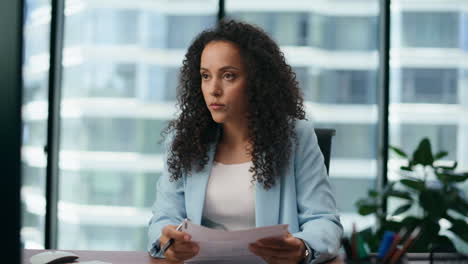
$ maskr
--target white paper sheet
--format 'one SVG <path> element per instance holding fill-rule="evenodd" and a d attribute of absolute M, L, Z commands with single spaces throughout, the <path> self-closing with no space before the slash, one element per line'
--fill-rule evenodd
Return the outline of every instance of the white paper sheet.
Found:
<path fill-rule="evenodd" d="M 265 263 L 261 258 L 253 254 L 248 248 L 249 244 L 253 243 L 259 239 L 270 237 L 281 237 L 286 235 L 288 231 L 288 225 L 285 224 L 234 231 L 228 231 L 212 229 L 191 223 L 189 220 L 182 227 L 182 231 L 189 233 L 192 237 L 192 241 L 196 242 L 200 248 L 199 254 L 185 263 L 221 263 L 225 264 L 232 263 L 244 263 L 248 264 Z"/>
<path fill-rule="evenodd" d="M 77 262 L 75 263 L 80 264 L 113 264 L 109 262 L 104 262 L 95 260 L 93 261 Z"/>

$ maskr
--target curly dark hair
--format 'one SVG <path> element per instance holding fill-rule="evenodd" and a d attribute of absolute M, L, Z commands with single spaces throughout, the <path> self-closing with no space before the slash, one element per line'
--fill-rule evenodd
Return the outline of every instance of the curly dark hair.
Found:
<path fill-rule="evenodd" d="M 170 121 L 168 126 L 162 132 L 163 137 L 170 133 L 175 131 L 173 140 L 168 153 L 167 163 L 171 181 L 180 179 L 184 174 L 190 175 L 193 167 L 198 171 L 204 168 L 208 161 L 208 148 L 216 139 L 216 132 L 219 128 L 222 136 L 222 126 L 213 120 L 204 100 L 201 88 L 200 63 L 203 49 L 211 41 L 228 41 L 238 46 L 247 70 L 248 123 L 249 141 L 252 146 L 250 153 L 253 165 L 250 169 L 253 174 L 252 181 L 256 181 L 268 189 L 275 184 L 275 179 L 290 157 L 292 145 L 291 138 L 296 139 L 294 120 L 305 119 L 305 114 L 302 95 L 295 74 L 286 62 L 283 54 L 276 43 L 261 29 L 252 25 L 232 20 L 221 20 L 215 28 L 203 31 L 194 39 L 186 54 L 180 71 L 179 82 L 177 90 L 177 105 L 179 112 L 177 119 Z"/>

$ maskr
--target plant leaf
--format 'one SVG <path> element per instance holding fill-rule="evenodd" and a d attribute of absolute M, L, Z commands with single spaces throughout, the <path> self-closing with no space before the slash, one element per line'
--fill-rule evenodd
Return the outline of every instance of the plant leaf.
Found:
<path fill-rule="evenodd" d="M 442 158 L 447 156 L 448 154 L 449 153 L 445 151 L 441 151 L 437 153 L 434 155 L 434 160 L 438 160 Z"/>
<path fill-rule="evenodd" d="M 400 182 L 402 184 L 416 190 L 421 191 L 425 189 L 425 185 L 423 181 L 419 180 L 401 179 Z"/>
<path fill-rule="evenodd" d="M 404 158 L 408 158 L 408 156 L 405 152 L 398 148 L 393 146 L 389 146 L 389 149 L 393 150 L 393 152 L 394 152 L 399 156 Z"/>
<path fill-rule="evenodd" d="M 426 189 L 420 193 L 419 198 L 420 204 L 427 214 L 427 218 L 438 221 L 444 214 L 446 212 L 447 208 L 444 197 L 437 191 L 429 189 Z"/>
<path fill-rule="evenodd" d="M 376 233 L 373 232 L 372 227 L 367 228 L 359 232 L 359 234 L 363 240 L 369 247 L 371 250 L 375 251 L 377 250 L 380 238 L 379 237 Z"/>
<path fill-rule="evenodd" d="M 439 250 L 439 252 L 457 252 L 456 248 L 453 244 L 453 243 L 448 237 L 439 235 L 440 236 L 437 236 L 431 244 L 431 248 L 433 248 L 437 247 Z"/>
<path fill-rule="evenodd" d="M 400 169 L 403 170 L 408 171 L 412 171 L 412 168 L 409 166 L 401 166 Z"/>
<path fill-rule="evenodd" d="M 422 220 L 421 224 L 422 230 L 424 233 L 434 237 L 437 236 L 441 228 L 438 222 L 427 218 L 426 218 Z"/>
<path fill-rule="evenodd" d="M 465 216 L 468 216 L 468 206 L 466 205 L 458 204 L 453 207 L 449 207 L 452 209 Z"/>
<path fill-rule="evenodd" d="M 412 204 L 410 203 L 403 205 L 397 208 L 392 214 L 392 216 L 398 215 L 405 212 L 411 208 Z"/>
<path fill-rule="evenodd" d="M 458 163 L 459 162 L 455 161 L 452 166 L 435 166 L 436 169 L 451 170 L 455 170 L 458 164 Z"/>
<path fill-rule="evenodd" d="M 455 161 L 452 167 L 450 167 L 451 170 L 455 170 L 458 164 L 458 163 L 459 162 Z"/>
<path fill-rule="evenodd" d="M 403 227 L 404 225 L 407 229 L 408 230 L 415 228 L 417 226 L 421 225 L 423 220 L 419 218 L 412 216 L 406 216 L 401 222 Z"/>
<path fill-rule="evenodd" d="M 393 190 L 392 190 L 387 193 L 387 196 L 391 197 L 395 197 L 408 200 L 413 200 L 410 193 L 405 191 Z"/>
<path fill-rule="evenodd" d="M 403 223 L 390 220 L 385 220 L 383 221 L 382 221 L 380 229 L 384 231 L 392 231 L 397 232 L 404 226 Z M 383 232 L 382 233 L 383 235 Z"/>
<path fill-rule="evenodd" d="M 457 236 L 466 242 L 468 242 L 468 223 L 462 220 L 456 219 L 458 220 L 452 221 L 452 226 L 448 229 L 451 231 Z"/>
<path fill-rule="evenodd" d="M 369 190 L 368 193 L 369 196 L 373 198 L 377 198 L 379 194 L 376 190 Z"/>
<path fill-rule="evenodd" d="M 361 199 L 357 201 L 355 205 L 358 207 L 358 212 L 359 214 L 364 216 L 367 215 L 374 213 L 376 213 L 378 209 L 378 205 L 374 200 L 368 199 Z"/>
<path fill-rule="evenodd" d="M 463 191 L 457 191 L 454 198 L 450 193 L 447 202 L 447 207 L 451 209 L 456 211 L 466 217 L 467 215 L 468 217 L 468 202 L 463 195 Z"/>
<path fill-rule="evenodd" d="M 468 173 L 454 173 L 446 171 L 442 172 L 443 173 L 436 172 L 436 175 L 439 180 L 445 183 L 458 183 L 463 182 L 468 179 Z"/>
<path fill-rule="evenodd" d="M 358 212 L 360 215 L 365 216 L 371 214 L 376 213 L 378 208 L 377 206 L 368 205 L 364 205 L 359 207 Z"/>
<path fill-rule="evenodd" d="M 432 153 L 431 146 L 430 142 L 428 138 L 424 138 L 419 144 L 417 148 L 414 152 L 413 154 L 412 163 L 413 165 L 420 164 L 424 166 L 433 164 L 434 160 Z"/>

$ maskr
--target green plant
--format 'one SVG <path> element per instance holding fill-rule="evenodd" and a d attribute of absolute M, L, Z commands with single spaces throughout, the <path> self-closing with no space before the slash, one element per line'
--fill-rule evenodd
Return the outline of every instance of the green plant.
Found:
<path fill-rule="evenodd" d="M 372 251 L 376 252 L 384 231 L 389 230 L 397 232 L 403 227 L 410 231 L 417 226 L 422 226 L 422 232 L 411 248 L 411 252 L 427 252 L 433 248 L 443 246 L 444 250 L 455 251 L 455 247 L 449 238 L 441 234 L 440 220 L 444 219 L 450 223 L 449 231 L 464 241 L 468 243 L 468 225 L 466 221 L 468 214 L 468 200 L 465 193 L 457 186 L 468 179 L 468 173 L 454 173 L 458 162 L 454 162 L 452 166 L 445 166 L 437 165 L 437 161 L 447 156 L 448 152 L 442 151 L 433 155 L 429 139 L 423 138 L 411 157 L 397 147 L 390 147 L 393 152 L 407 161 L 406 165 L 400 168 L 401 180 L 389 182 L 381 192 L 374 190 L 369 190 L 368 197 L 358 200 L 356 204 L 360 215 L 375 215 L 378 222 L 378 228 L 371 227 L 359 232 L 362 237 Z M 384 212 L 383 204 L 386 199 L 399 199 L 403 201 L 402 205 L 392 212 Z M 404 218 L 400 217 L 404 212 L 408 212 Z M 416 215 L 409 214 L 410 208 L 412 213 L 416 211 Z"/>

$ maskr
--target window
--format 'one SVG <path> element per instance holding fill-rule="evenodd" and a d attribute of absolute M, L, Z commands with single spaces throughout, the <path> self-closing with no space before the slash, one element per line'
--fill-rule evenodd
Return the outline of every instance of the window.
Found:
<path fill-rule="evenodd" d="M 46 157 L 44 153 L 47 137 L 48 80 L 50 21 L 50 1 L 46 0 L 38 1 L 27 0 L 25 4 L 24 49 L 23 80 L 23 100 L 22 104 L 23 126 L 23 145 L 21 150 L 22 168 L 22 185 L 21 190 L 22 218 L 21 239 L 25 248 L 44 248 L 45 208 L 45 171 Z"/>
<path fill-rule="evenodd" d="M 411 153 L 417 146 L 422 137 L 427 137 L 430 139 L 434 153 L 441 151 L 445 151 L 450 150 L 449 154 L 450 155 L 446 158 L 452 160 L 456 159 L 457 153 L 457 125 L 442 125 L 420 124 L 401 124 L 400 131 L 399 139 L 401 148 L 407 153 Z"/>
<path fill-rule="evenodd" d="M 420 2 L 414 1 L 406 7 L 407 1 L 400 0 L 398 9 L 392 10 L 391 48 L 390 57 L 392 64 L 390 71 L 391 76 L 390 89 L 390 145 L 397 146 L 410 153 L 414 150 L 421 139 L 425 137 L 429 138 L 432 144 L 433 152 L 446 151 L 450 154 L 446 159 L 458 161 L 458 168 L 466 169 L 468 162 L 466 150 L 468 146 L 468 132 L 465 121 L 466 98 L 468 83 L 463 75 L 466 67 L 463 62 L 466 60 L 463 51 L 466 41 L 465 31 L 468 26 L 468 21 L 460 9 L 447 6 L 444 10 L 440 10 L 447 2 L 441 1 Z M 394 155 L 389 161 L 389 176 L 398 178 L 399 165 Z M 390 212 L 400 204 L 390 202 L 389 207 Z"/>
<path fill-rule="evenodd" d="M 307 44 L 307 40 L 308 14 L 303 12 L 259 12 L 256 11 L 252 12 L 233 12 L 229 14 L 230 17 L 241 20 L 247 21 L 260 27 L 268 33 L 279 45 L 290 46 L 303 46 Z"/>
<path fill-rule="evenodd" d="M 462 21 L 460 29 L 461 38 L 461 42 L 462 48 L 466 51 L 468 51 L 468 12 L 462 14 L 461 21 Z"/>
<path fill-rule="evenodd" d="M 192 39 L 201 31 L 215 24 L 216 20 L 216 16 L 212 13 L 208 14 L 196 14 L 196 12 L 187 14 L 183 12 L 178 15 L 176 10 L 168 14 L 162 13 L 155 10 L 147 12 L 142 11 L 144 19 L 142 20 L 148 22 L 142 26 L 142 33 L 145 44 L 148 48 L 169 49 L 183 49 L 189 46 Z M 171 34 L 175 32 L 178 34 Z"/>
<path fill-rule="evenodd" d="M 58 247 L 93 250 L 146 250 L 146 230 L 152 204 L 155 198 L 156 184 L 163 167 L 161 139 L 161 130 L 172 116 L 176 96 L 177 76 L 185 50 L 197 33 L 214 25 L 216 21 L 217 1 L 199 0 L 190 2 L 198 8 L 186 8 L 190 3 L 181 4 L 176 1 L 153 1 L 143 8 L 138 1 L 120 5 L 104 7 L 97 3 L 74 9 L 70 0 L 66 2 L 65 33 L 63 78 L 61 86 L 62 92 L 59 186 Z"/>
<path fill-rule="evenodd" d="M 460 25 L 458 12 L 443 12 L 425 11 L 421 10 L 416 12 L 408 11 L 401 12 L 402 26 L 403 24 L 401 37 L 402 41 L 401 46 L 406 47 L 421 47 L 448 48 L 455 48 L 459 47 L 459 40 L 460 36 L 459 31 Z"/>
<path fill-rule="evenodd" d="M 90 35 L 90 44 L 100 45 L 101 44 L 115 44 L 119 45 L 132 44 L 136 44 L 138 40 L 138 19 L 139 13 L 137 9 L 124 10 L 109 8 L 98 8 L 89 10 L 89 14 L 86 18 L 87 23 L 92 27 L 87 28 L 92 32 L 85 32 Z M 69 33 L 68 35 L 74 35 Z"/>
<path fill-rule="evenodd" d="M 339 159 L 373 159 L 376 155 L 376 150 L 372 142 L 377 141 L 377 135 L 373 124 L 347 124 L 317 123 L 315 127 L 334 128 L 337 132 L 333 139 L 332 148 L 332 157 Z"/>
<path fill-rule="evenodd" d="M 435 103 L 456 104 L 458 101 L 458 69 L 425 69 L 403 68 L 401 71 L 401 82 L 402 96 L 401 101 L 405 103 Z"/>
<path fill-rule="evenodd" d="M 377 76 L 375 71 L 351 70 L 315 70 L 315 73 L 312 73 L 310 77 L 316 80 L 311 82 L 316 86 L 309 86 L 306 93 L 307 99 L 316 102 L 331 104 L 375 104 L 376 102 Z"/>
<path fill-rule="evenodd" d="M 135 64 L 109 63 L 99 63 L 90 62 L 83 64 L 70 66 L 63 69 L 63 78 L 64 88 L 62 97 L 66 99 L 73 98 L 100 97 L 129 97 L 131 98 L 135 96 L 137 85 L 137 73 Z"/>
<path fill-rule="evenodd" d="M 73 190 L 62 190 L 61 195 L 62 201 L 66 203 L 79 204 L 115 206 L 120 206 L 140 208 L 147 208 L 151 206 L 155 198 L 155 186 L 160 173 L 137 173 L 129 171 L 111 170 L 106 171 L 86 170 L 64 170 L 62 175 L 66 185 L 76 186 Z"/>
<path fill-rule="evenodd" d="M 179 69 L 171 67 L 162 67 L 158 65 L 151 65 L 148 70 L 148 84 L 145 88 L 143 100 L 154 101 L 176 101 L 176 93 L 178 82 Z M 155 87 L 162 87 L 156 90 Z"/>
<path fill-rule="evenodd" d="M 351 16 L 332 16 L 317 14 L 313 13 L 310 17 L 310 45 L 329 50 L 376 50 L 378 38 L 377 33 L 377 16 L 365 16 L 361 17 Z"/>
<path fill-rule="evenodd" d="M 329 16 L 315 12 L 291 11 L 256 11 L 251 11 L 231 12 L 227 15 L 234 18 L 258 25 L 271 35 L 280 46 L 308 46 L 315 47 L 327 50 L 373 50 L 377 49 L 377 17 L 373 15 L 360 17 L 350 16 Z"/>
<path fill-rule="evenodd" d="M 189 46 L 190 42 L 198 33 L 207 28 L 215 24 L 216 20 L 214 15 L 203 16 L 197 15 L 171 15 L 167 17 L 168 35 L 168 44 L 167 48 L 176 49 L 183 49 Z M 171 34 L 175 32 L 178 34 Z"/>

